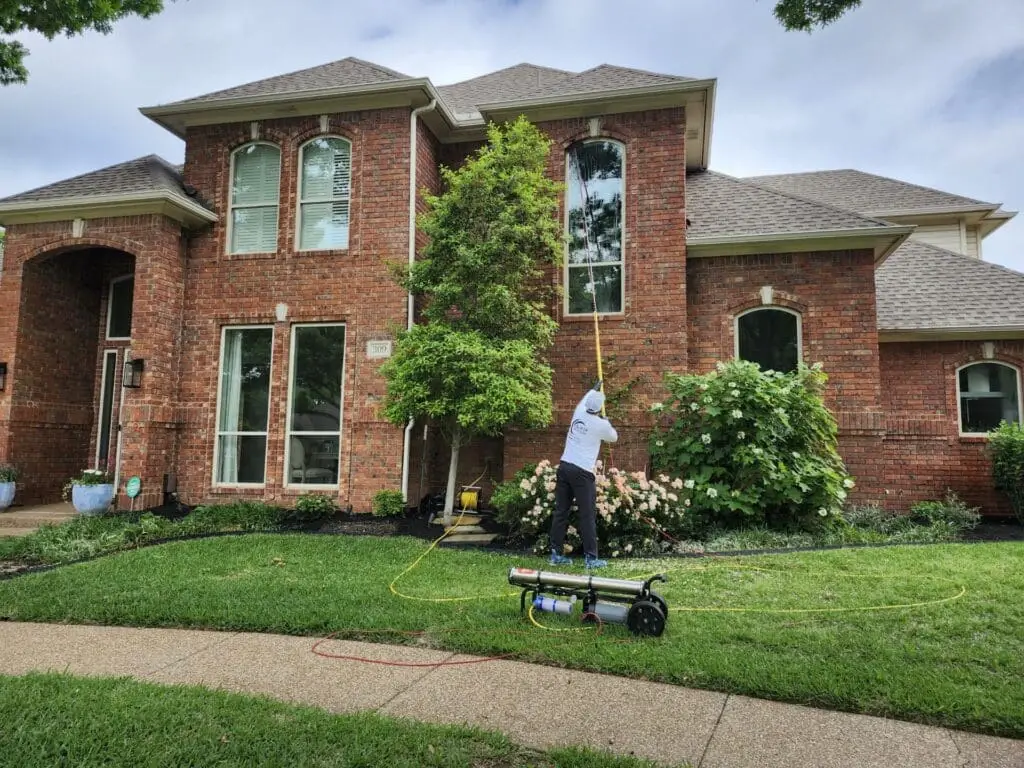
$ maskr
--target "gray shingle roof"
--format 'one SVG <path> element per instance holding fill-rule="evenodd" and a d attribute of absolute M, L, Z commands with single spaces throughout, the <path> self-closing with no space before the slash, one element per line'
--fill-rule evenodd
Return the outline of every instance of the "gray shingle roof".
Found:
<path fill-rule="evenodd" d="M 711 171 L 690 172 L 687 176 L 687 217 L 690 223 L 687 232 L 688 240 L 704 238 L 748 235 L 804 233 L 817 231 L 885 228 L 888 224 L 855 213 L 767 188 L 746 180 Z"/>
<path fill-rule="evenodd" d="M 876 285 L 878 324 L 880 330 L 903 331 L 1005 327 L 1024 327 L 1024 275 L 1008 268 L 949 251 L 919 241 L 907 241 L 883 263 L 876 273 Z"/>
<path fill-rule="evenodd" d="M 15 203 L 44 202 L 68 198 L 153 192 L 170 192 L 186 200 L 193 201 L 184 190 L 181 179 L 181 167 L 173 165 L 156 155 L 150 155 L 115 165 L 1 199 L 0 204 Z"/>
<path fill-rule="evenodd" d="M 923 210 L 965 206 L 995 205 L 973 199 L 889 178 L 850 169 L 749 177 L 748 181 L 857 212 L 878 214 L 902 210 Z"/>
<path fill-rule="evenodd" d="M 571 72 L 524 63 L 451 85 L 440 86 L 438 90 L 443 99 L 456 114 L 473 116 L 478 115 L 477 104 L 509 100 L 525 93 L 542 89 L 575 74 Z"/>
<path fill-rule="evenodd" d="M 278 95 L 327 88 L 384 83 L 412 79 L 408 75 L 353 57 L 349 57 L 338 61 L 265 79 L 176 102 L 175 105 L 192 104 L 200 105 L 207 102 L 236 98 Z"/>
<path fill-rule="evenodd" d="M 569 96 L 622 89 L 675 84 L 695 81 L 694 78 L 661 74 L 635 69 L 603 64 L 596 67 L 546 85 L 527 93 L 519 95 L 518 99 L 547 98 L 561 96 Z"/>

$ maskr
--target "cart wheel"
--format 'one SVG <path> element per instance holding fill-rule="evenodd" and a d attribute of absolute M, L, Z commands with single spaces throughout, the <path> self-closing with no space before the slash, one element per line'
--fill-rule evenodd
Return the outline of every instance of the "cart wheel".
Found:
<path fill-rule="evenodd" d="M 657 637 L 663 633 L 666 619 L 665 615 L 657 604 L 649 600 L 641 600 L 632 605 L 627 616 L 627 626 L 633 634 Z"/>
<path fill-rule="evenodd" d="M 651 592 L 646 596 L 646 600 L 653 602 L 659 607 L 665 617 L 667 617 L 668 611 L 668 607 L 666 602 L 658 593 Z"/>

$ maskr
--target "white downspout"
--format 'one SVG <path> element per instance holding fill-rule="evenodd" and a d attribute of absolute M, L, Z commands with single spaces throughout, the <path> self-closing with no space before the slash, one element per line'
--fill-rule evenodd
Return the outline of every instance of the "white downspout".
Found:
<path fill-rule="evenodd" d="M 419 115 L 434 109 L 437 103 L 436 99 L 432 99 L 428 105 L 412 110 L 410 121 L 410 159 L 409 192 L 409 231 L 408 264 L 411 269 L 415 261 L 416 247 L 415 241 L 416 229 L 417 156 L 417 128 Z M 411 418 L 405 429 L 404 437 L 401 492 L 406 503 L 409 503 L 408 492 L 410 468 L 411 435 L 415 420 Z M 411 330 L 414 322 L 414 297 L 411 291 L 408 296 L 407 311 L 407 330 Z"/>

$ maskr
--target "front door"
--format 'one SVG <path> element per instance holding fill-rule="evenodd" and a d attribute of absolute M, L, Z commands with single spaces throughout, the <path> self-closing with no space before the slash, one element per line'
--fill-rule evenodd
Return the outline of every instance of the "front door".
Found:
<path fill-rule="evenodd" d="M 116 375 L 118 371 L 118 350 L 104 350 L 101 393 L 96 456 L 96 468 L 106 470 L 109 465 L 111 450 L 116 448 L 114 441 L 116 437 L 116 423 L 114 419 L 114 395 L 116 391 Z"/>

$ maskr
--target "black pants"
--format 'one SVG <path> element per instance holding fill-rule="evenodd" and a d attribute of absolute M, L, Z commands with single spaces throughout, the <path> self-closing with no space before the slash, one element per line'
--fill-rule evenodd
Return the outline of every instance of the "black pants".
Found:
<path fill-rule="evenodd" d="M 556 497 L 550 537 L 553 550 L 559 555 L 563 554 L 563 547 L 569 520 L 570 509 L 574 498 L 578 507 L 580 528 L 583 538 L 585 554 L 596 558 L 598 553 L 596 526 L 596 484 L 594 474 L 572 464 L 562 462 L 558 468 L 556 476 Z"/>

